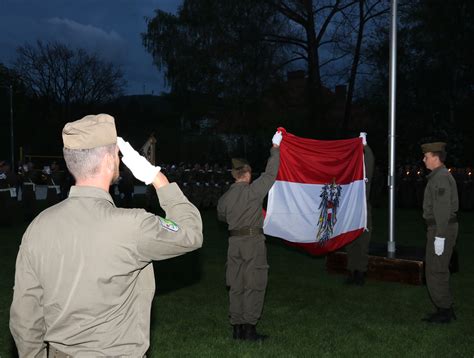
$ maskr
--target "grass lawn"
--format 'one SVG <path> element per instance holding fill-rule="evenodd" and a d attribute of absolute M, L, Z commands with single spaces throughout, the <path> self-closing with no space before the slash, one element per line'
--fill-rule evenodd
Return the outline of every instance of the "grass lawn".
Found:
<path fill-rule="evenodd" d="M 207 211 L 203 213 L 205 241 L 202 250 L 174 259 L 155 263 L 157 290 L 152 312 L 151 348 L 148 355 L 152 357 L 467 357 L 474 358 L 474 264 L 474 213 L 460 213 L 460 234 L 458 238 L 459 272 L 451 276 L 458 320 L 448 325 L 428 325 L 419 320 L 433 309 L 425 287 L 368 280 L 365 287 L 347 287 L 342 284 L 343 276 L 326 274 L 324 258 L 311 256 L 284 245 L 280 239 L 268 238 L 269 281 L 263 316 L 258 328 L 261 332 L 270 335 L 269 340 L 262 343 L 235 342 L 230 338 L 231 330 L 227 317 L 227 294 L 224 275 L 227 244 L 226 227 L 215 220 L 215 211 Z M 11 228 L 0 228 L 1 261 L 3 265 L 0 283 L 0 357 L 16 357 L 16 350 L 8 328 L 9 307 L 11 302 L 15 260 L 21 236 L 27 225 L 18 224 Z M 397 245 L 424 246 L 424 227 L 419 210 L 398 210 L 397 215 Z M 386 209 L 375 208 L 373 241 L 386 242 L 388 218 Z"/>

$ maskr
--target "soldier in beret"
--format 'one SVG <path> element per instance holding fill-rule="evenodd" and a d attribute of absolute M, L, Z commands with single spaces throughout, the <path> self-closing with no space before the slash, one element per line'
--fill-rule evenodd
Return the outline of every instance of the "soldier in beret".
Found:
<path fill-rule="evenodd" d="M 423 209 L 423 216 L 427 225 L 427 239 L 425 259 L 425 270 L 427 287 L 431 298 L 436 308 L 435 312 L 426 316 L 423 320 L 432 323 L 447 323 L 456 318 L 453 308 L 453 296 L 450 289 L 449 279 L 450 279 L 449 265 L 456 242 L 458 231 L 457 215 L 458 207 L 458 194 L 455 180 L 444 164 L 446 158 L 445 143 L 440 142 L 422 144 L 421 148 L 424 155 L 424 162 L 427 169 L 432 171 L 427 177 L 428 181 L 424 192 Z"/>
<path fill-rule="evenodd" d="M 202 245 L 202 221 L 198 210 L 189 202 L 175 183 L 169 183 L 158 167 L 152 165 L 126 142 L 117 136 L 113 117 L 105 114 L 87 116 L 75 122 L 67 123 L 63 130 L 64 156 L 68 168 L 76 180 L 76 185 L 71 187 L 68 198 L 44 211 L 31 223 L 23 237 L 17 259 L 13 301 L 10 312 L 10 327 L 20 357 L 46 357 L 49 344 L 49 357 L 95 357 L 99 356 L 144 357 L 149 347 L 150 314 L 155 288 L 152 260 L 162 260 L 180 255 L 198 248 Z M 141 209 L 117 208 L 109 194 L 109 187 L 119 176 L 119 148 L 122 153 L 122 161 L 137 179 L 155 187 L 158 198 L 167 218 L 156 216 Z"/>
<path fill-rule="evenodd" d="M 229 288 L 229 310 L 230 322 L 233 327 L 233 338 L 252 341 L 261 341 L 267 337 L 256 332 L 256 325 L 260 318 L 263 306 L 268 274 L 268 267 L 266 255 L 265 237 L 263 233 L 263 200 L 275 182 L 279 166 L 280 143 L 282 139 L 282 132 L 276 132 L 272 140 L 273 146 L 265 171 L 256 181 L 251 182 L 251 168 L 247 161 L 242 159 L 232 159 L 232 175 L 235 181 L 219 200 L 217 208 L 218 218 L 228 224 L 229 234 L 229 241 L 227 259 L 226 281 Z"/>

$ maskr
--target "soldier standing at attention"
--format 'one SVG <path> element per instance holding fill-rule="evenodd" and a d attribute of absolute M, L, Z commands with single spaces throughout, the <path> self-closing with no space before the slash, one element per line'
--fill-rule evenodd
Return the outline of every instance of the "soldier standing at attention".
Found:
<path fill-rule="evenodd" d="M 374 155 L 372 150 L 367 144 L 364 133 L 363 139 L 364 147 L 364 160 L 366 181 L 365 185 L 366 191 L 367 221 L 367 230 L 363 232 L 360 236 L 346 246 L 347 258 L 347 268 L 349 272 L 349 275 L 345 281 L 346 284 L 353 284 L 361 286 L 365 285 L 365 278 L 368 266 L 368 254 L 372 228 L 372 224 L 371 205 L 369 200 L 372 180 L 374 169 Z"/>
<path fill-rule="evenodd" d="M 455 180 L 444 164 L 446 158 L 445 143 L 440 142 L 422 144 L 421 148 L 424 156 L 425 167 L 432 171 L 427 177 L 428 182 L 425 189 L 423 205 L 423 216 L 427 225 L 427 240 L 425 258 L 425 270 L 427 287 L 431 298 L 436 308 L 436 312 L 427 316 L 422 320 L 433 323 L 447 323 L 456 318 L 453 308 L 453 296 L 450 289 L 449 279 L 450 279 L 449 265 L 458 234 L 457 212 L 458 208 L 458 194 Z"/>
<path fill-rule="evenodd" d="M 161 260 L 177 256 L 201 247 L 203 238 L 200 213 L 186 198 L 175 183 L 170 184 L 159 168 L 152 165 L 126 142 L 117 137 L 114 118 L 105 114 L 87 116 L 74 122 L 67 123 L 63 130 L 64 156 L 68 168 L 77 182 L 71 189 L 68 198 L 42 212 L 29 226 L 23 237 L 17 258 L 13 301 L 10 311 L 10 329 L 21 357 L 82 357 L 113 356 L 143 357 L 149 348 L 150 314 L 155 288 L 152 260 Z M 148 213 L 141 209 L 122 209 L 115 206 L 108 192 L 110 184 L 118 178 L 120 160 L 118 154 L 119 148 L 123 155 L 122 159 L 137 179 L 154 186 L 161 205 L 166 213 L 167 219 Z"/>
<path fill-rule="evenodd" d="M 228 224 L 229 234 L 229 241 L 227 259 L 226 281 L 229 288 L 229 310 L 230 322 L 233 327 L 233 338 L 253 341 L 262 340 L 267 337 L 257 333 L 256 326 L 261 315 L 263 306 L 268 274 L 268 267 L 266 254 L 265 237 L 262 230 L 264 220 L 262 207 L 264 199 L 274 183 L 278 172 L 280 153 L 279 147 L 282 139 L 282 132 L 276 132 L 272 140 L 271 154 L 264 173 L 255 181 L 251 182 L 251 168 L 246 160 L 240 159 L 232 159 L 232 175 L 235 181 L 218 201 L 217 211 L 219 220 L 224 221 Z"/>
<path fill-rule="evenodd" d="M 29 222 L 33 220 L 36 210 L 36 197 L 35 193 L 36 189 L 36 185 L 34 181 L 33 164 L 32 162 L 28 162 L 27 164 L 23 164 L 19 175 L 22 183 L 21 187 L 22 193 L 22 204 L 24 216 L 25 220 Z"/>

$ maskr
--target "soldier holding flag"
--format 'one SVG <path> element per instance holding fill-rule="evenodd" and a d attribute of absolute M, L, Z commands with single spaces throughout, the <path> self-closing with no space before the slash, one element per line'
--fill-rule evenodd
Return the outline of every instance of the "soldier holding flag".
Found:
<path fill-rule="evenodd" d="M 238 159 L 232 159 L 232 175 L 236 181 L 219 200 L 217 208 L 218 218 L 228 224 L 229 234 L 229 242 L 227 260 L 226 282 L 229 287 L 229 310 L 230 322 L 233 327 L 233 338 L 252 341 L 261 341 L 267 336 L 257 334 L 256 327 L 262 312 L 267 281 L 268 267 L 266 254 L 265 237 L 263 233 L 263 200 L 275 182 L 279 166 L 280 151 L 279 147 L 282 139 L 282 133 L 278 131 L 273 135 L 271 153 L 264 173 L 255 181 L 251 182 L 251 168 L 246 160 Z"/>

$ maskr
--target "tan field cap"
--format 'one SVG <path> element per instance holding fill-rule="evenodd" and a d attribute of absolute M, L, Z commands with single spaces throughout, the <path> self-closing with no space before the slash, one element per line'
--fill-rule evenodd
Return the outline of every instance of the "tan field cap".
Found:
<path fill-rule="evenodd" d="M 90 149 L 107 145 L 116 144 L 117 140 L 117 136 L 114 118 L 107 114 L 99 114 L 97 115 L 88 115 L 79 120 L 67 123 L 63 128 L 62 135 L 64 147 L 68 149 Z"/>
<path fill-rule="evenodd" d="M 421 148 L 423 153 L 432 152 L 443 152 L 445 151 L 446 143 L 442 142 L 435 142 L 431 143 L 426 143 L 421 145 Z"/>
<path fill-rule="evenodd" d="M 232 158 L 232 169 L 238 169 L 242 168 L 245 165 L 249 165 L 249 162 L 246 160 L 242 158 Z"/>

